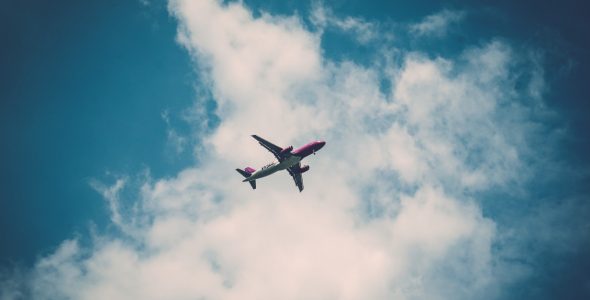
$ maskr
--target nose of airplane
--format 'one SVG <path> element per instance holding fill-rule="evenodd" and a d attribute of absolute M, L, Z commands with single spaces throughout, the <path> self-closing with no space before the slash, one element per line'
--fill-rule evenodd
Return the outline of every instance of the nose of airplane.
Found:
<path fill-rule="evenodd" d="M 324 141 L 318 141 L 318 145 L 319 145 L 318 149 L 320 149 L 327 143 Z"/>

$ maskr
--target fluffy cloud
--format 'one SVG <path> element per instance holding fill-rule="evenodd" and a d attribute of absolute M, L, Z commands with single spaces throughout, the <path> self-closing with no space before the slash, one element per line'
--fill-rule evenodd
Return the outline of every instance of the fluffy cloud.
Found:
<path fill-rule="evenodd" d="M 316 4 L 311 14 L 310 18 L 313 24 L 322 30 L 332 27 L 345 32 L 351 33 L 359 43 L 366 44 L 378 38 L 391 38 L 391 35 L 382 33 L 378 35 L 378 29 L 374 24 L 361 19 L 352 17 L 340 18 L 333 14 L 331 10 L 321 5 Z"/>
<path fill-rule="evenodd" d="M 517 101 L 522 93 L 514 88 L 511 61 L 515 55 L 507 44 L 496 41 L 468 49 L 457 58 L 430 58 L 418 53 L 404 53 L 394 62 L 365 67 L 350 61 L 336 63 L 321 55 L 321 34 L 307 29 L 297 17 L 276 17 L 266 14 L 256 18 L 242 3 L 222 4 L 216 1 L 173 0 L 168 7 L 179 23 L 178 41 L 187 49 L 218 104 L 219 127 L 203 137 L 203 163 L 186 169 L 173 178 L 145 180 L 130 211 L 120 212 L 121 191 L 128 188 L 121 179 L 109 188 L 94 182 L 93 186 L 105 196 L 113 213 L 112 221 L 124 234 L 98 234 L 90 246 L 82 246 L 78 240 L 66 240 L 56 252 L 39 261 L 26 285 L 33 299 L 382 299 L 486 298 L 496 283 L 492 250 L 495 234 L 495 222 L 483 216 L 477 201 L 477 192 L 501 187 L 522 179 L 527 152 L 528 110 Z M 271 157 L 248 136 L 255 132 L 282 145 L 299 144 L 320 136 L 329 142 L 317 157 L 308 158 L 312 171 L 305 174 L 306 190 L 298 194 L 287 174 L 278 174 L 260 181 L 255 192 L 232 169 L 247 164 L 261 165 Z M 391 92 L 381 89 L 382 81 L 390 82 Z"/>
<path fill-rule="evenodd" d="M 442 37 L 446 35 L 450 26 L 455 23 L 460 21 L 465 17 L 465 13 L 460 11 L 446 10 L 442 10 L 442 11 L 428 16 L 418 23 L 411 25 L 410 29 L 414 34 L 422 36 L 427 36 Z"/>

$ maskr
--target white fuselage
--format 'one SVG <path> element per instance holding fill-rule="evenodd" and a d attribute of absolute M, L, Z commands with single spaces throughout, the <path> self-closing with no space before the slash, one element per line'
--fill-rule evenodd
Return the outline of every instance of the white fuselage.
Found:
<path fill-rule="evenodd" d="M 301 161 L 300 157 L 292 155 L 285 159 L 280 163 L 276 162 L 271 163 L 263 167 L 256 171 L 249 177 L 243 181 L 250 181 L 265 177 L 274 173 L 278 171 L 287 169 L 295 165 Z"/>

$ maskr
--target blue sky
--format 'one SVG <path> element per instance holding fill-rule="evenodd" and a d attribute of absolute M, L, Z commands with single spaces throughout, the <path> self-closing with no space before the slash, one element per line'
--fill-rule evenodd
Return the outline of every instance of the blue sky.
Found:
<path fill-rule="evenodd" d="M 136 172 L 147 166 L 156 174 L 170 174 L 191 158 L 167 155 L 164 145 L 166 140 L 166 126 L 160 114 L 167 109 L 174 113 L 190 105 L 193 96 L 190 60 L 174 42 L 175 26 L 163 7 L 154 11 L 134 2 L 97 2 L 82 4 L 75 2 L 59 4 L 41 2 L 35 5 L 11 2 L 14 12 L 2 18 L 11 30 L 2 56 L 4 69 L 3 74 L 2 131 L 11 146 L 3 150 L 3 164 L 8 172 L 3 172 L 3 198 L 12 201 L 2 201 L 3 228 L 10 228 L 2 237 L 2 252 L 3 264 L 13 260 L 24 260 L 30 264 L 40 251 L 47 251 L 68 232 L 84 229 L 89 221 L 104 224 L 105 213 L 101 197 L 88 187 L 88 179 L 103 176 L 108 172 L 119 173 Z"/>
<path fill-rule="evenodd" d="M 3 33 L 0 128 L 4 140 L 0 200 L 0 279 L 6 300 L 35 297 L 91 299 L 103 294 L 120 299 L 143 297 L 141 288 L 151 284 L 151 298 L 302 298 L 311 281 L 315 295 L 342 299 L 417 298 L 586 298 L 590 293 L 588 173 L 590 149 L 588 111 L 588 8 L 574 3 L 432 1 L 392 2 L 345 1 L 334 3 L 298 1 L 246 1 L 229 5 L 210 2 L 194 8 L 189 2 L 91 1 L 83 4 L 73 1 L 24 3 L 9 0 L 1 14 Z M 274 176 L 252 193 L 231 171 L 240 164 L 263 165 L 270 157 L 247 138 L 253 131 L 285 146 L 323 137 L 329 144 L 311 162 L 304 193 L 298 196 L 287 176 Z M 129 272 L 137 275 L 138 281 L 112 284 Z M 315 262 L 317 269 L 313 270 L 287 261 Z M 171 283 L 154 275 L 153 271 L 181 280 Z M 273 277 L 266 290 L 259 283 Z"/>

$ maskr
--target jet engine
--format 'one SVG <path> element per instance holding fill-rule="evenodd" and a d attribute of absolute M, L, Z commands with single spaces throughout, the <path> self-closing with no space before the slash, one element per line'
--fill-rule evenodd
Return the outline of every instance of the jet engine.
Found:
<path fill-rule="evenodd" d="M 309 165 L 306 165 L 302 166 L 299 170 L 300 173 L 303 173 L 309 170 L 310 169 Z"/>
<path fill-rule="evenodd" d="M 292 149 L 293 151 L 293 146 L 289 146 L 289 147 L 282 149 L 280 152 L 281 155 L 285 155 L 291 153 Z"/>

